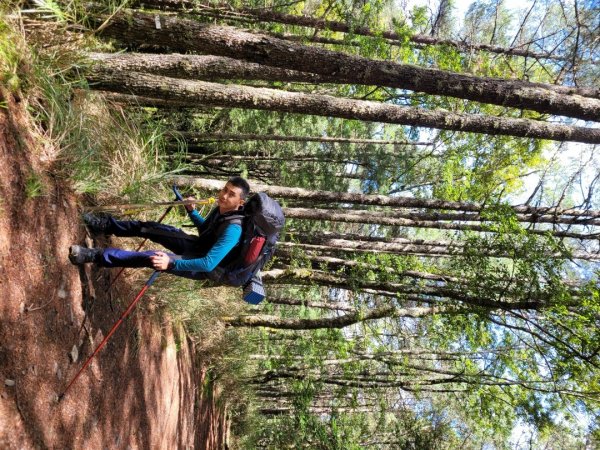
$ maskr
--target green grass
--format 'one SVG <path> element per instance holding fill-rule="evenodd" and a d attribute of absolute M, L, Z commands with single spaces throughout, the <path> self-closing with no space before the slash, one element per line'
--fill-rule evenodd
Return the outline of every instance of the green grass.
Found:
<path fill-rule="evenodd" d="M 0 82 L 9 92 L 25 99 L 33 123 L 37 125 L 40 140 L 45 141 L 58 150 L 51 168 L 54 174 L 62 178 L 77 193 L 95 196 L 98 203 L 121 202 L 125 201 L 140 202 L 171 198 L 169 190 L 163 186 L 165 177 L 177 170 L 166 157 L 164 150 L 166 130 L 151 119 L 151 114 L 144 111 L 134 114 L 106 101 L 101 95 L 89 90 L 84 75 L 87 63 L 83 56 L 84 52 L 105 45 L 93 39 L 84 39 L 67 31 L 62 22 L 81 18 L 82 14 L 77 12 L 82 2 L 45 0 L 40 4 L 44 13 L 55 19 L 29 33 L 27 42 L 20 31 L 21 19 L 14 11 L 9 15 L 0 13 Z M 28 194 L 34 197 L 42 193 L 33 178 L 28 185 Z"/>
<path fill-rule="evenodd" d="M 45 192 L 45 186 L 43 180 L 40 175 L 32 172 L 27 178 L 25 184 L 25 194 L 28 199 L 32 199 L 38 197 L 43 196 Z"/>

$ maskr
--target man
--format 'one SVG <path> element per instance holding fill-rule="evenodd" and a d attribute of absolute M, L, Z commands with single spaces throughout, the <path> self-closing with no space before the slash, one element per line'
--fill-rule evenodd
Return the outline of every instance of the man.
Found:
<path fill-rule="evenodd" d="M 69 258 L 72 263 L 78 265 L 91 262 L 103 267 L 148 267 L 161 271 L 167 270 L 176 275 L 197 279 L 212 278 L 211 274 L 219 270 L 219 266 L 225 266 L 236 259 L 242 232 L 243 206 L 250 190 L 248 182 L 240 177 L 232 177 L 218 194 L 218 205 L 204 220 L 192 205 L 185 205 L 190 218 L 199 231 L 199 236 L 190 235 L 177 228 L 155 222 L 129 221 L 119 221 L 111 217 L 97 217 L 90 215 L 83 216 L 86 224 L 92 233 L 129 237 L 133 236 L 147 238 L 162 245 L 173 253 L 167 253 L 160 250 L 137 252 L 113 248 L 100 249 L 94 248 L 90 249 L 76 245 L 71 246 Z"/>

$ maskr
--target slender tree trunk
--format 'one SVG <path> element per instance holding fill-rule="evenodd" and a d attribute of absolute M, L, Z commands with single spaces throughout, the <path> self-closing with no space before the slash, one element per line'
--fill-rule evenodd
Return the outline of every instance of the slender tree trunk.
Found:
<path fill-rule="evenodd" d="M 170 100 L 187 101 L 192 104 L 278 111 L 388 123 L 498 135 L 507 135 L 564 141 L 573 141 L 589 143 L 600 143 L 600 129 L 588 128 L 546 123 L 525 119 L 517 119 L 424 110 L 419 108 L 398 106 L 369 101 L 353 100 L 324 95 L 309 94 L 235 85 L 226 85 L 208 82 L 183 80 L 134 72 L 116 72 L 98 71 L 88 77 L 93 86 L 98 89 Z"/>
<path fill-rule="evenodd" d="M 338 208 L 336 209 L 329 209 L 329 211 L 349 212 L 356 216 L 364 215 L 370 218 L 374 212 L 381 217 L 390 218 L 406 219 L 414 221 L 446 221 L 479 223 L 492 222 L 480 213 L 472 212 L 436 212 L 432 211 L 420 212 L 404 209 L 376 211 L 357 209 Z M 594 226 L 600 225 L 600 218 L 593 218 L 589 217 L 585 218 L 569 216 L 543 215 L 530 214 L 516 214 L 515 219 L 520 222 L 529 223 L 538 223 L 571 225 Z M 359 165 L 357 161 L 340 161 L 321 159 L 325 162 L 342 162 L 353 163 Z M 589 211 L 593 214 L 595 211 Z"/>
<path fill-rule="evenodd" d="M 268 167 L 272 167 L 274 162 L 280 164 L 286 161 L 289 166 L 312 162 L 321 163 L 352 164 L 365 165 L 359 161 L 348 159 L 350 157 L 329 158 L 331 157 L 300 154 L 296 153 L 292 157 L 288 156 L 234 155 L 226 155 L 219 159 L 214 158 L 193 156 L 188 155 L 188 159 L 197 163 L 201 163 L 212 166 L 222 166 L 231 164 L 240 161 L 245 162 L 248 164 L 258 166 L 261 161 L 269 161 Z"/>
<path fill-rule="evenodd" d="M 417 271 L 399 271 L 390 267 L 382 267 L 378 265 L 366 263 L 349 258 L 342 259 L 329 256 L 310 254 L 306 254 L 305 257 L 314 263 L 313 270 L 317 270 L 325 265 L 333 271 L 349 268 L 358 268 L 385 272 L 396 275 L 397 278 L 404 277 L 445 282 L 450 282 L 459 283 L 463 281 L 455 277 L 441 274 L 437 274 Z M 286 263 L 291 260 L 292 254 L 287 249 L 288 246 L 292 247 L 297 246 L 301 248 L 308 249 L 311 247 L 300 244 L 285 242 L 279 242 L 277 250 L 277 260 L 283 259 Z M 297 303 L 288 303 L 291 304 L 303 305 L 302 301 L 296 300 Z M 285 269 L 290 265 L 283 267 L 279 267 L 275 266 L 274 268 Z M 307 302 L 306 306 L 313 307 L 312 303 Z M 338 249 L 335 247 L 331 247 L 332 252 Z M 270 300 L 271 303 L 279 303 L 276 301 Z M 354 251 L 350 247 L 346 251 Z M 333 306 L 329 309 L 339 309 Z M 324 304 L 329 306 L 329 303 Z"/>
<path fill-rule="evenodd" d="M 259 410 L 260 414 L 268 416 L 295 415 L 295 407 L 290 406 L 288 407 L 283 407 L 261 408 Z M 338 412 L 343 412 L 345 415 L 354 413 L 358 414 L 361 413 L 373 413 L 373 407 L 337 407 L 334 409 Z M 332 407 L 309 407 L 310 412 L 316 415 L 328 414 L 332 413 Z"/>
<path fill-rule="evenodd" d="M 232 317 L 224 317 L 220 320 L 232 326 L 239 327 L 266 327 L 284 329 L 302 330 L 328 328 L 330 329 L 343 328 L 361 322 L 378 319 L 385 317 L 399 317 L 416 318 L 433 315 L 442 312 L 446 312 L 450 308 L 430 307 L 400 308 L 396 308 L 392 306 L 384 306 L 367 311 L 363 313 L 358 312 L 346 314 L 341 316 L 317 319 L 288 319 L 275 316 L 263 315 L 259 315 Z"/>
<path fill-rule="evenodd" d="M 343 305 L 338 302 L 319 302 L 296 299 L 275 297 L 269 296 L 268 299 L 269 303 L 278 305 L 301 306 L 305 306 L 310 308 L 325 309 L 335 311 L 339 311 L 354 312 L 355 308 L 349 306 Z"/>
<path fill-rule="evenodd" d="M 354 204 L 429 209 L 452 210 L 470 212 L 480 212 L 486 209 L 482 204 L 466 202 L 457 202 L 434 199 L 428 199 L 409 197 L 377 195 L 343 192 L 321 191 L 313 191 L 301 188 L 268 185 L 257 182 L 251 180 L 251 186 L 254 192 L 264 192 L 274 197 L 301 200 L 309 200 L 317 202 L 340 203 L 349 203 Z M 536 207 L 521 205 L 519 206 L 510 206 L 516 213 L 537 216 L 571 216 L 579 218 L 583 221 L 592 218 L 600 218 L 600 210 L 587 210 L 551 207 Z M 223 184 L 221 180 L 194 178 L 186 177 L 172 177 L 171 180 L 177 184 L 212 191 L 220 190 Z"/>
<path fill-rule="evenodd" d="M 209 14 L 215 17 L 220 17 L 225 19 L 252 22 L 259 21 L 280 23 L 288 25 L 309 27 L 319 30 L 326 30 L 380 38 L 382 37 L 399 44 L 404 42 L 405 37 L 391 31 L 374 31 L 367 27 L 355 27 L 343 22 L 323 19 L 314 17 L 286 14 L 263 8 L 258 9 L 242 8 L 236 11 L 225 5 L 223 9 L 209 5 L 204 5 L 186 0 L 141 0 L 139 4 L 170 11 L 185 11 L 204 15 Z M 447 39 L 442 39 L 434 36 L 421 34 L 413 34 L 407 38 L 414 43 L 424 45 L 441 45 L 453 47 L 461 51 L 483 51 L 510 56 L 519 56 L 528 58 L 567 61 L 568 57 L 556 55 L 549 53 L 537 53 L 521 46 L 508 48 L 489 44 L 472 43 Z M 600 96 L 600 90 L 590 89 L 589 96 Z M 573 93 L 568 91 L 568 87 L 564 87 L 564 92 Z"/>
<path fill-rule="evenodd" d="M 415 142 L 404 140 L 393 140 L 352 138 L 321 136 L 295 136 L 273 135 L 241 134 L 233 134 L 223 133 L 207 134 L 187 132 L 180 132 L 176 134 L 179 135 L 187 141 L 192 142 L 226 142 L 249 141 L 274 141 L 297 142 L 341 143 L 371 144 L 376 145 L 410 145 L 429 146 L 434 144 L 430 142 Z"/>
<path fill-rule="evenodd" d="M 287 242 L 280 242 L 278 245 L 282 248 L 299 248 L 309 251 L 317 251 L 329 253 L 340 252 L 363 253 L 384 253 L 400 255 L 405 255 L 407 254 L 427 257 L 452 256 L 462 256 L 464 245 L 453 243 L 447 246 L 404 244 L 378 242 L 352 241 L 335 239 L 331 239 L 318 244 Z M 479 253 L 482 256 L 517 259 L 524 257 L 525 255 L 520 256 L 510 252 L 493 250 L 486 251 L 481 249 Z M 570 254 L 572 259 L 592 261 L 600 261 L 600 254 L 575 251 Z M 548 258 L 564 259 L 565 255 L 561 253 L 547 253 Z"/>
<path fill-rule="evenodd" d="M 367 253 L 376 256 L 382 254 L 411 255 L 425 257 L 434 257 L 438 258 L 455 256 L 455 254 L 451 253 L 444 248 L 437 248 L 413 246 L 406 246 L 401 250 L 385 250 L 363 249 L 352 246 L 347 247 L 339 246 L 332 246 L 313 244 L 308 244 L 292 242 L 280 242 L 277 247 L 285 252 L 288 249 L 299 249 L 303 250 L 311 255 L 317 254 L 321 257 L 333 257 L 331 256 L 342 257 L 345 253 L 358 254 Z"/>
<path fill-rule="evenodd" d="M 425 285 L 416 286 L 400 283 L 385 282 L 362 280 L 351 280 L 338 277 L 319 271 L 311 271 L 304 269 L 280 270 L 276 269 L 262 272 L 263 279 L 266 283 L 285 284 L 291 281 L 300 284 L 314 284 L 351 290 L 359 289 L 364 292 L 374 291 L 379 295 L 394 297 L 400 297 L 407 300 L 421 302 L 433 302 L 435 298 L 447 298 L 468 305 L 495 310 L 515 310 L 524 309 L 539 310 L 546 306 L 545 299 L 529 299 L 525 300 L 513 299 L 502 301 L 492 299 L 475 297 L 446 286 Z"/>
<path fill-rule="evenodd" d="M 383 61 L 379 61 L 290 42 L 264 35 L 248 33 L 232 27 L 205 24 L 190 20 L 167 16 L 131 11 L 114 15 L 101 34 L 124 42 L 141 44 L 150 41 L 157 45 L 162 45 L 184 52 L 195 51 L 236 58 L 270 66 L 313 73 L 336 78 L 342 83 L 382 86 L 423 92 L 428 94 L 449 96 L 510 107 L 527 109 L 549 114 L 566 116 L 586 120 L 600 120 L 600 100 L 581 96 L 560 94 L 534 83 L 512 80 L 485 78 Z"/>
<path fill-rule="evenodd" d="M 490 228 L 480 224 L 468 224 L 457 222 L 445 222 L 422 220 L 415 220 L 382 216 L 377 212 L 370 212 L 357 214 L 352 210 L 341 210 L 298 208 L 283 208 L 285 214 L 288 219 L 315 220 L 351 223 L 370 224 L 374 224 L 415 228 L 426 228 L 444 230 L 457 230 L 483 232 L 494 232 Z M 527 233 L 542 235 L 550 234 L 557 237 L 566 237 L 578 239 L 598 239 L 598 233 L 584 233 L 565 231 L 533 229 L 528 229 Z"/>

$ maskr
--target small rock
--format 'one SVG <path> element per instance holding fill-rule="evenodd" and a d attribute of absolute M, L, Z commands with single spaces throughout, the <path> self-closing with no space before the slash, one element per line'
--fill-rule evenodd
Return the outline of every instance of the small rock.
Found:
<path fill-rule="evenodd" d="M 10 379 L 5 379 L 5 385 L 11 387 L 15 385 L 15 381 Z"/>
<path fill-rule="evenodd" d="M 23 302 L 21 302 L 19 306 L 19 313 L 22 314 L 24 313 L 25 309 L 25 303 Z"/>
<path fill-rule="evenodd" d="M 77 361 L 78 359 L 79 354 L 78 353 L 78 349 L 76 345 L 73 345 L 73 347 L 70 353 L 71 358 L 73 363 Z"/>
<path fill-rule="evenodd" d="M 56 373 L 57 379 L 60 380 L 62 379 L 62 372 L 59 368 Z"/>
<path fill-rule="evenodd" d="M 61 286 L 58 291 L 57 294 L 57 296 L 61 299 L 66 299 L 67 297 L 67 293 L 65 289 Z"/>

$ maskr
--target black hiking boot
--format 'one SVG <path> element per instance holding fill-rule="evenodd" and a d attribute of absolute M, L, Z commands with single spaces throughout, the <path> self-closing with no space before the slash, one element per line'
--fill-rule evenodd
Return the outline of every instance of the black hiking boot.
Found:
<path fill-rule="evenodd" d="M 88 248 L 77 245 L 72 245 L 69 250 L 69 259 L 72 264 L 77 265 L 81 265 L 86 263 L 90 263 L 99 262 L 101 257 L 103 253 L 103 249 L 92 248 Z"/>
<path fill-rule="evenodd" d="M 94 235 L 105 234 L 109 234 L 108 230 L 110 223 L 109 217 L 105 216 L 96 216 L 90 213 L 84 213 L 83 216 L 83 220 L 90 233 Z"/>

